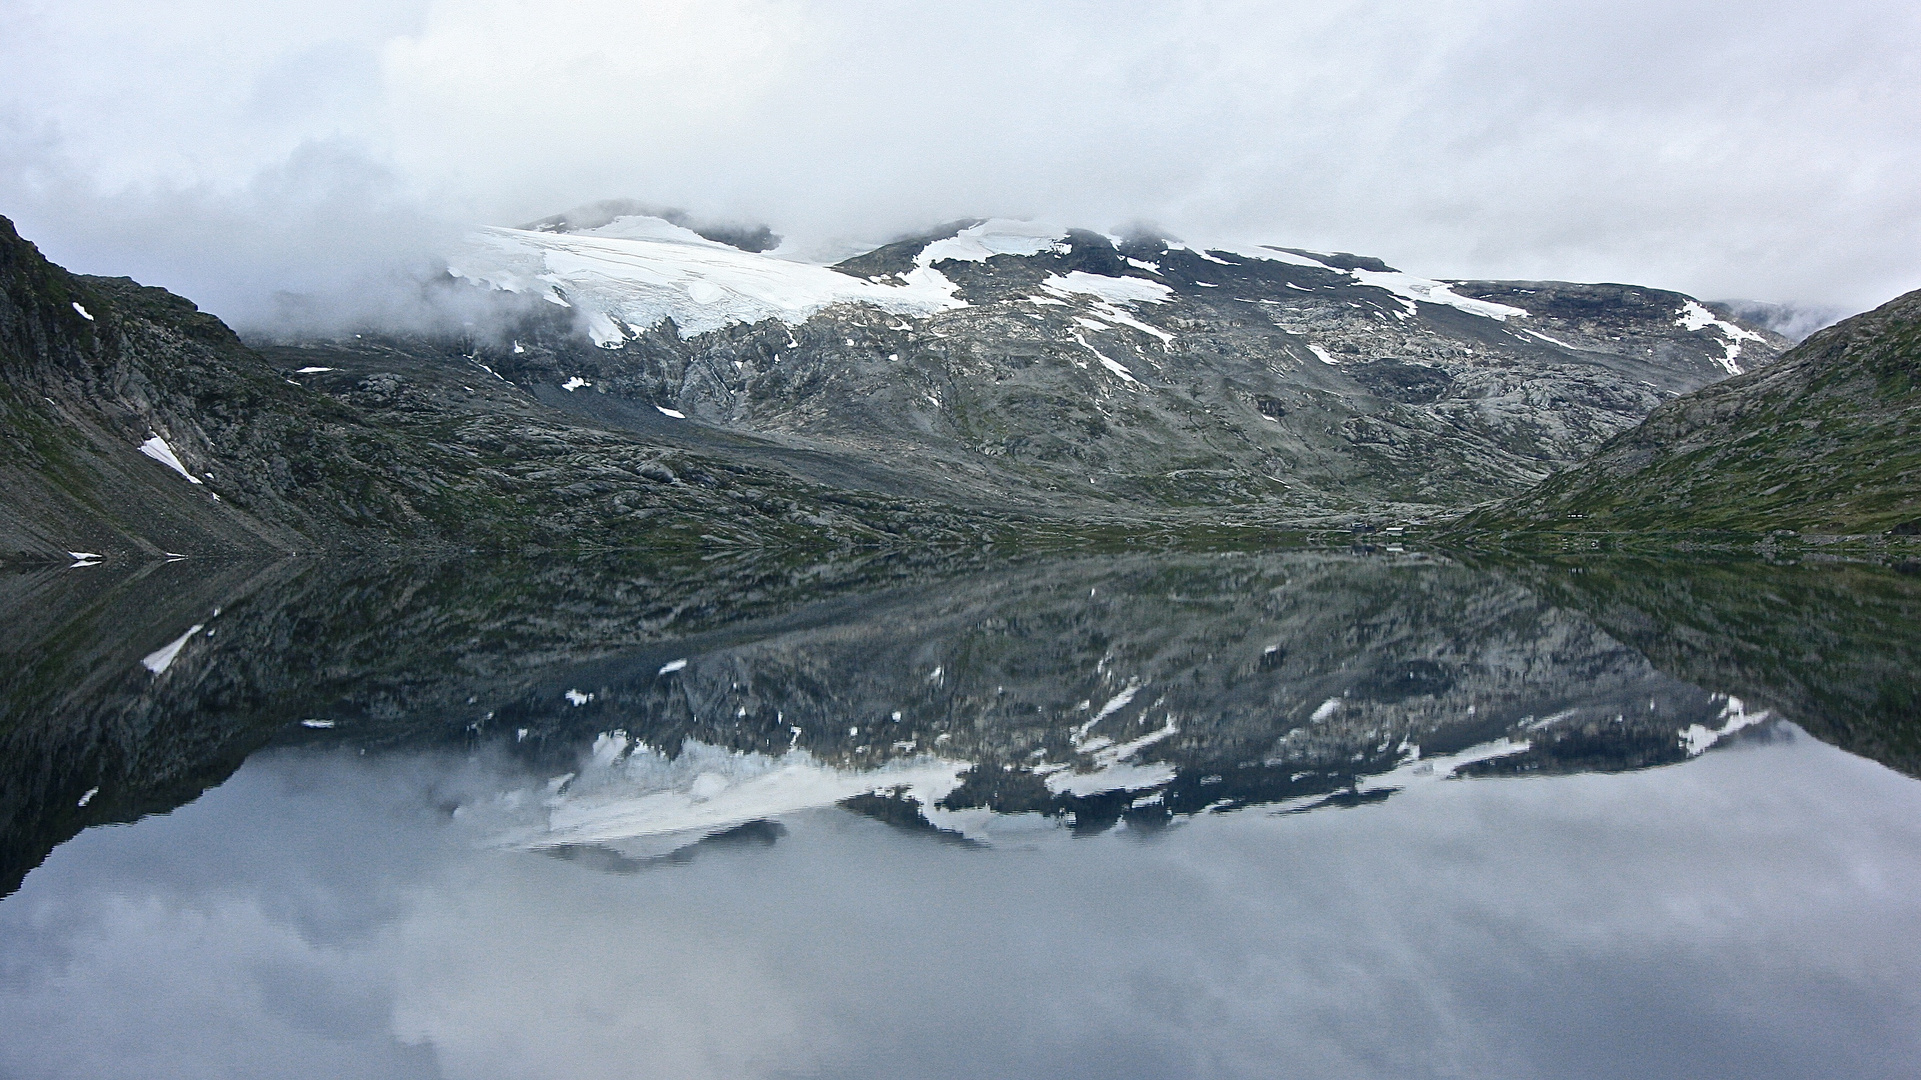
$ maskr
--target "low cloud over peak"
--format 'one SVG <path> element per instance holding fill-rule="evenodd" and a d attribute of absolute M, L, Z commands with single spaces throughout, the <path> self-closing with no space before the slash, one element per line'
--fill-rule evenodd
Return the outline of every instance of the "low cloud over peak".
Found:
<path fill-rule="evenodd" d="M 801 248 L 886 239 L 967 215 L 1035 216 L 1108 230 L 1147 220 L 1160 232 L 1366 252 L 1429 276 L 1628 280 L 1692 293 L 1859 309 L 1921 284 L 1920 106 L 1910 92 L 1921 66 L 1921 14 L 1883 0 L 1815 11 L 1798 4 L 1531 5 L 1491 0 L 1441 7 L 1408 3 L 1024 5 L 823 4 L 794 0 L 630 4 L 596 0 L 554 8 L 480 0 L 349 1 L 273 18 L 231 0 L 185 0 L 161 13 L 130 3 L 24 5 L 0 45 L 0 209 L 61 262 L 168 285 L 241 324 L 273 325 L 296 294 L 308 309 L 392 316 L 394 281 L 417 281 L 473 223 L 528 223 L 609 195 L 675 209 L 698 229 L 753 223 L 728 241 L 751 246 L 780 234 Z"/>

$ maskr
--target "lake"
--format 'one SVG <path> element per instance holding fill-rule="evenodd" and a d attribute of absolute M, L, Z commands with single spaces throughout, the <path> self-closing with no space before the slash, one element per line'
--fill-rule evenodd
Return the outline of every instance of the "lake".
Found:
<path fill-rule="evenodd" d="M 783 561 L 752 557 L 160 564 L 16 573 L 1 579 L 0 784 L 0 1075 L 28 1077 L 1487 1077 L 1912 1076 L 1921 1053 L 1921 580 L 1912 564 L 1459 556 L 1362 547 L 1267 553 L 1120 552 L 1069 558 Z"/>

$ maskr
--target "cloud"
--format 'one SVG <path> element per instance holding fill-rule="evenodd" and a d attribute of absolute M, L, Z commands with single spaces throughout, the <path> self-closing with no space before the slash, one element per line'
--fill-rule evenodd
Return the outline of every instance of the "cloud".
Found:
<path fill-rule="evenodd" d="M 161 11 L 110 0 L 85 6 L 28 3 L 0 48 L 0 207 L 53 254 L 91 271 L 137 270 L 240 320 L 276 320 L 274 292 L 333 292 L 335 307 L 430 254 L 440 237 L 473 221 L 520 222 L 601 198 L 633 197 L 717 217 L 763 220 L 798 240 L 887 236 L 966 214 L 1033 214 L 1102 228 L 1151 219 L 1180 234 L 1360 250 L 1431 275 L 1629 280 L 1696 293 L 1861 308 L 1921 284 L 1921 194 L 1909 180 L 1921 166 L 1921 14 L 1888 0 L 1817 9 L 1787 2 L 1535 5 L 1493 0 L 1434 6 L 1401 2 L 930 4 L 869 0 L 829 5 L 805 0 L 542 4 L 502 0 L 355 0 L 291 14 L 220 0 L 193 0 Z"/>

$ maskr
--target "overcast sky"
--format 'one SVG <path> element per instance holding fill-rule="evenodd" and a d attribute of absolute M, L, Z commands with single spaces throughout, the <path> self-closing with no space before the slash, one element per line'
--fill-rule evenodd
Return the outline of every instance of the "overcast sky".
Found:
<path fill-rule="evenodd" d="M 0 44 L 0 210 L 57 262 L 168 286 L 245 325 L 267 319 L 277 290 L 339 296 L 379 291 L 475 222 L 516 223 L 603 198 L 632 197 L 771 224 L 791 237 L 882 239 L 966 214 L 1036 216 L 1104 229 L 1151 222 L 1179 236 L 1358 251 L 1425 275 L 1632 281 L 1693 293 L 1864 309 L 1921 284 L 1921 6 L 1910 0 L 1520 2 L 929 2 L 330 0 L 300 6 L 235 0 L 7 0 Z"/>

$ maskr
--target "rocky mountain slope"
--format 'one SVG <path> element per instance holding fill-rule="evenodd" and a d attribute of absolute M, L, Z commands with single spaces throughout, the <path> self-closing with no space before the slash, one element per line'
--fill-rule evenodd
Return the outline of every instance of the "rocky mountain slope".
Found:
<path fill-rule="evenodd" d="M 452 261 L 458 279 L 549 304 L 475 357 L 551 405 L 663 438 L 704 439 L 695 429 L 747 435 L 801 451 L 872 463 L 861 484 L 895 491 L 1068 512 L 1177 511 L 1305 519 L 1357 512 L 1422 515 L 1518 492 L 1584 456 L 1670 398 L 1771 360 L 1789 344 L 1676 293 L 1631 286 L 1530 282 L 1437 282 L 1401 273 L 1373 259 L 1262 247 L 1193 245 L 1147 236 L 1124 238 L 1022 221 L 962 222 L 822 268 L 713 241 L 660 219 L 628 215 L 585 230 L 555 218 L 538 229 L 488 229 Z"/>
<path fill-rule="evenodd" d="M 1536 490 L 1477 515 L 1465 524 L 1481 529 L 1512 528 L 1585 531 L 1712 530 L 1758 533 L 1782 530 L 1828 534 L 1921 533 L 1921 290 L 1811 336 L 1777 363 L 1695 392 L 1658 408 L 1641 425 L 1609 442 L 1588 462 L 1559 474 Z"/>
<path fill-rule="evenodd" d="M 776 546 L 816 551 L 896 540 L 978 543 L 997 525 L 990 517 L 807 483 L 783 472 L 692 454 L 542 406 L 535 398 L 466 362 L 377 366 L 330 394 L 303 382 L 330 373 L 307 363 L 282 371 L 189 301 L 127 280 L 76 276 L 52 265 L 0 218 L 0 539 L 0 559 L 133 558 L 433 546 Z"/>
<path fill-rule="evenodd" d="M 0 424 L 11 451 L 0 463 L 0 557 L 135 556 L 362 548 L 372 545 L 834 547 L 896 543 L 1026 541 L 1049 532 L 1431 516 L 1523 489 L 1679 394 L 1772 358 L 1784 343 L 1676 294 L 1630 286 L 1430 281 L 1352 256 L 1123 238 L 1016 221 L 963 222 L 826 267 L 793 260 L 757 230 L 708 228 L 726 244 L 657 217 L 562 217 L 534 229 L 484 231 L 440 286 L 499 300 L 500 320 L 454 337 L 359 336 L 250 347 L 184 299 L 125 280 L 67 275 L 4 226 L 0 244 Z"/>

